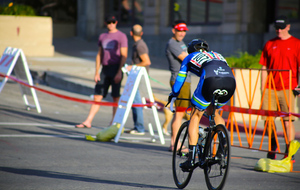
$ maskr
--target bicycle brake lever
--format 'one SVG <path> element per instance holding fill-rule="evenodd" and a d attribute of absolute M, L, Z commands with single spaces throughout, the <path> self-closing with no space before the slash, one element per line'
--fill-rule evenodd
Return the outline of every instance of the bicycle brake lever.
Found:
<path fill-rule="evenodd" d="M 176 97 L 173 97 L 170 102 L 170 109 L 174 114 L 175 112 L 175 110 L 173 106 L 176 99 Z"/>
<path fill-rule="evenodd" d="M 170 101 L 166 103 L 168 104 L 165 105 L 166 108 L 170 103 Z"/>

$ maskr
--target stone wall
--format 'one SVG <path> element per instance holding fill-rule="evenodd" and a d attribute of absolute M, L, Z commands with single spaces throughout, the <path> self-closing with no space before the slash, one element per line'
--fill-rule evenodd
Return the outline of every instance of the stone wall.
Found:
<path fill-rule="evenodd" d="M 52 26 L 52 21 L 51 17 L 46 17 L 24 16 L 12 16 L 0 15 L 0 54 L 2 54 L 7 46 L 11 47 L 18 48 L 22 49 L 26 56 L 54 56 L 54 47 L 52 44 L 53 35 Z"/>

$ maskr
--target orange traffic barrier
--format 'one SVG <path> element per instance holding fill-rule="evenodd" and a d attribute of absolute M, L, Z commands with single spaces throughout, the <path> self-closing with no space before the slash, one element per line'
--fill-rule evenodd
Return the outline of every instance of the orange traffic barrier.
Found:
<path fill-rule="evenodd" d="M 290 70 L 270 70 L 248 69 L 233 69 L 233 73 L 236 78 L 237 84 L 235 95 L 230 100 L 230 108 L 228 112 L 228 117 L 226 127 L 231 133 L 231 145 L 239 147 L 253 149 L 263 151 L 271 151 L 271 144 L 272 130 L 274 135 L 278 149 L 277 153 L 282 154 L 280 148 L 278 141 L 278 135 L 276 130 L 274 116 L 279 117 L 282 125 L 284 137 L 286 144 L 290 143 L 284 124 L 283 117 L 288 115 L 290 124 L 292 122 L 291 117 L 293 115 L 299 116 L 300 115 L 291 113 L 291 108 L 290 104 L 292 96 L 291 82 L 292 74 Z M 275 74 L 279 75 L 280 80 L 286 101 L 289 108 L 289 113 L 285 113 L 280 110 L 277 92 L 275 89 L 274 91 L 278 109 L 277 111 L 262 110 L 262 104 L 264 96 L 268 96 L 268 104 L 270 109 L 271 94 L 269 89 L 275 88 L 274 77 Z M 289 72 L 289 93 L 286 95 L 282 76 L 282 72 Z M 254 138 L 259 128 L 263 128 L 261 140 L 259 147 L 254 147 Z M 268 71 L 267 79 L 268 83 L 261 84 L 261 73 Z M 247 141 L 247 145 L 243 145 L 240 134 L 240 130 L 244 130 Z M 264 138 L 267 134 L 268 138 L 268 149 L 263 149 Z M 263 126 L 259 125 L 260 116 L 267 116 Z M 238 137 L 238 145 L 234 145 L 234 130 Z M 243 113 L 246 109 L 248 113 Z M 259 89 L 261 85 L 264 88 Z M 236 111 L 238 110 L 242 111 L 239 113 Z M 256 120 L 252 119 L 256 116 Z"/>

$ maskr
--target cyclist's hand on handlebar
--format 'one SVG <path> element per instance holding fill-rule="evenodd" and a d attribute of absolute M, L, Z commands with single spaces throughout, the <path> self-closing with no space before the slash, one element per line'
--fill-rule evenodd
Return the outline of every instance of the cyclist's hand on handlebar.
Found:
<path fill-rule="evenodd" d="M 168 103 L 164 106 L 167 107 L 174 97 L 175 98 L 177 97 L 175 96 L 174 96 L 172 92 L 169 94 L 168 101 Z"/>
<path fill-rule="evenodd" d="M 167 105 L 170 104 L 170 109 L 174 114 L 175 110 L 175 108 L 174 110 L 173 105 L 176 99 L 176 96 L 172 93 L 171 92 L 168 98 L 168 102 L 165 107 L 169 106 Z"/>

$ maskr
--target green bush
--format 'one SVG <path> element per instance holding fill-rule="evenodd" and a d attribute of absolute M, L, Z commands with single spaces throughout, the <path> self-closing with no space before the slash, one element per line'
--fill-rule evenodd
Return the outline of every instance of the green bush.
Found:
<path fill-rule="evenodd" d="M 237 68 L 246 68 L 259 69 L 261 68 L 261 64 L 260 66 L 259 62 L 261 54 L 261 50 L 256 54 L 254 56 L 249 54 L 246 52 L 239 52 L 237 56 L 226 57 L 227 62 L 230 67 Z"/>
<path fill-rule="evenodd" d="M 11 3 L 7 6 L 0 6 L 0 15 L 12 15 L 29 16 L 36 16 L 35 10 L 30 6 L 24 5 L 20 5 Z"/>

